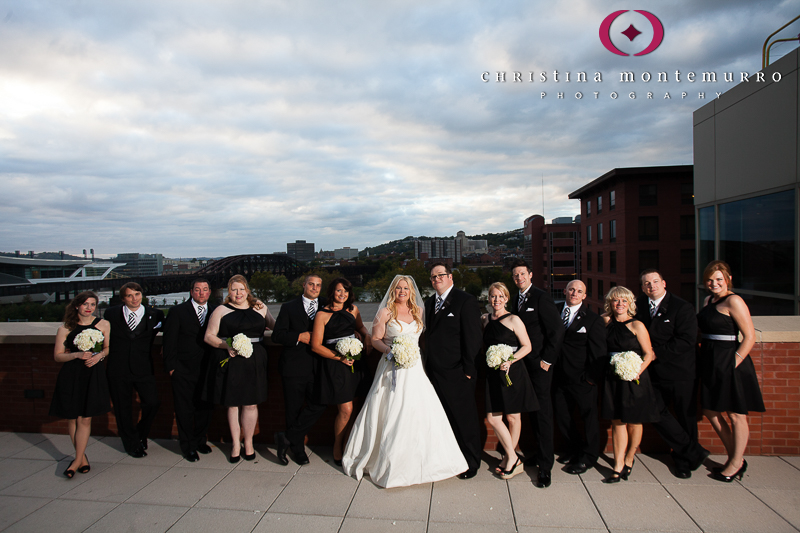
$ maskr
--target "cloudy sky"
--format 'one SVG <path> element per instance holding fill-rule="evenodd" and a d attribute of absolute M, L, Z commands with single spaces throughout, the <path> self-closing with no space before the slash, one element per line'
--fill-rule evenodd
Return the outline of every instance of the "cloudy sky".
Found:
<path fill-rule="evenodd" d="M 123 252 L 162 253 L 168 256 L 211 256 L 284 251 L 286 242 L 304 239 L 324 249 L 346 246 L 362 248 L 409 235 L 474 234 L 517 229 L 528 215 L 575 216 L 580 207 L 566 195 L 614 167 L 692 164 L 692 112 L 736 84 L 722 81 L 725 72 L 758 72 L 764 38 L 797 14 L 796 1 L 715 0 L 654 2 L 509 0 L 505 1 L 257 1 L 67 1 L 4 0 L 0 6 L 0 249 L 79 252 L 92 247 L 101 257 Z M 664 24 L 664 42 L 653 52 L 641 57 L 612 55 L 600 42 L 599 26 L 611 12 L 632 8 L 650 11 Z M 611 41 L 625 53 L 641 52 L 653 38 L 653 27 L 643 15 L 630 11 L 617 18 L 610 28 Z M 653 73 L 652 82 L 620 83 L 619 72 Z M 716 71 L 718 83 L 687 82 L 687 72 Z M 602 82 L 576 83 L 580 71 L 602 75 Z M 619 32 L 631 25 L 643 33 L 631 41 Z M 779 58 L 797 45 L 775 46 L 773 56 Z M 668 84 L 654 81 L 661 70 L 670 73 Z M 496 83 L 497 72 L 506 72 L 507 82 Z M 524 82 L 513 83 L 514 71 L 522 72 Z M 796 23 L 785 36 L 800 32 Z"/>

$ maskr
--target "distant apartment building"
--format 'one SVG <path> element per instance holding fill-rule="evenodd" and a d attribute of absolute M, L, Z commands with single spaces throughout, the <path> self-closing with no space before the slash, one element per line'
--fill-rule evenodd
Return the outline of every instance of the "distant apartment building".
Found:
<path fill-rule="evenodd" d="M 117 255 L 113 260 L 114 263 L 125 263 L 125 265 L 117 268 L 116 272 L 121 275 L 133 277 L 136 276 L 159 276 L 163 274 L 163 258 L 162 254 L 121 253 Z"/>
<path fill-rule="evenodd" d="M 547 224 L 541 215 L 533 215 L 525 220 L 523 229 L 524 241 L 523 257 L 531 266 L 534 286 L 548 292 L 554 300 L 564 300 L 563 291 L 571 280 L 581 278 L 581 237 L 580 217 L 560 217 Z"/>
<path fill-rule="evenodd" d="M 314 243 L 308 243 L 304 240 L 296 240 L 295 243 L 287 243 L 287 255 L 299 262 L 309 262 L 314 260 L 315 256 Z"/>
<path fill-rule="evenodd" d="M 694 301 L 695 287 L 695 224 L 692 165 L 621 168 L 612 170 L 570 194 L 568 198 L 581 200 L 582 279 L 587 287 L 587 302 L 593 310 L 601 309 L 605 294 L 612 286 L 623 285 L 637 295 L 641 292 L 640 273 L 647 268 L 657 268 L 662 274 L 670 291 L 689 301 Z"/>
<path fill-rule="evenodd" d="M 484 254 L 489 251 L 488 242 L 487 240 L 471 240 L 467 238 L 464 231 L 459 231 L 455 239 L 461 242 L 461 249 L 463 255 L 475 253 L 480 254 Z"/>
<path fill-rule="evenodd" d="M 358 257 L 358 252 L 359 252 L 358 248 L 342 247 L 344 248 L 334 249 L 334 258 L 337 259 L 347 259 L 345 260 L 353 259 Z"/>
<path fill-rule="evenodd" d="M 208 260 L 198 260 L 168 259 L 164 259 L 163 264 L 163 274 L 191 274 L 208 265 Z"/>
<path fill-rule="evenodd" d="M 462 242 L 457 239 L 433 239 L 429 240 L 414 240 L 414 250 L 415 258 L 424 261 L 440 261 L 449 262 L 449 264 L 459 264 L 462 260 Z"/>

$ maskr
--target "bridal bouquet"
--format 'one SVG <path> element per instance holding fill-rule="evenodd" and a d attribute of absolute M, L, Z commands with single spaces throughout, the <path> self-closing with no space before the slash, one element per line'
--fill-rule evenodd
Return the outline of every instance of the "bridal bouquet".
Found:
<path fill-rule="evenodd" d="M 497 345 L 493 345 L 489 347 L 486 353 L 486 361 L 488 366 L 496 370 L 498 370 L 503 363 L 507 361 L 514 361 L 514 352 L 511 346 L 504 344 L 499 344 Z M 505 373 L 506 386 L 511 386 L 512 382 L 507 372 Z"/>
<path fill-rule="evenodd" d="M 420 360 L 420 350 L 415 337 L 408 335 L 399 335 L 393 339 L 389 355 L 394 361 L 395 366 L 401 368 L 411 368 Z"/>
<path fill-rule="evenodd" d="M 355 361 L 360 360 L 362 355 L 363 345 L 359 340 L 353 337 L 340 339 L 336 344 L 335 350 L 347 359 Z M 354 367 L 351 365 L 351 372 L 354 373 Z"/>
<path fill-rule="evenodd" d="M 94 328 L 90 328 L 79 333 L 74 340 L 74 345 L 83 352 L 92 351 L 96 353 L 102 351 L 102 348 L 104 340 L 104 336 L 102 332 Z"/>
<path fill-rule="evenodd" d="M 641 368 L 642 360 L 639 355 L 632 351 L 613 353 L 610 361 L 614 368 L 615 373 L 622 381 L 636 381 L 636 384 L 640 384 L 637 378 Z"/>
<path fill-rule="evenodd" d="M 252 357 L 253 351 L 252 343 L 249 337 L 241 333 L 227 339 L 227 344 L 234 349 L 239 356 L 246 358 Z M 230 357 L 229 357 L 220 362 L 221 367 L 225 365 L 229 361 Z"/>

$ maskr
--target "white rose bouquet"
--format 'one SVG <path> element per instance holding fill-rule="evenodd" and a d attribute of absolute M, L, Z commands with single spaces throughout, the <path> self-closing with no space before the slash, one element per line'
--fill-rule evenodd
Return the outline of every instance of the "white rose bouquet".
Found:
<path fill-rule="evenodd" d="M 489 347 L 486 353 L 486 361 L 488 366 L 496 370 L 505 362 L 514 360 L 514 352 L 511 346 L 504 344 L 500 344 L 496 345 L 493 345 Z M 506 386 L 511 386 L 512 382 L 507 371 L 505 375 L 506 382 Z"/>
<path fill-rule="evenodd" d="M 253 347 L 250 338 L 241 333 L 227 339 L 227 344 L 234 349 L 239 356 L 246 358 L 252 357 L 253 351 Z M 221 367 L 229 361 L 230 357 L 229 357 L 220 362 Z"/>
<path fill-rule="evenodd" d="M 103 348 L 104 336 L 102 332 L 93 328 L 89 328 L 79 333 L 75 338 L 73 342 L 74 344 L 80 351 L 85 352 L 91 351 L 95 353 L 102 351 Z"/>
<path fill-rule="evenodd" d="M 356 361 L 361 359 L 363 348 L 363 344 L 356 338 L 352 337 L 350 338 L 345 338 L 341 339 L 337 342 L 335 347 L 336 351 L 347 359 L 350 360 Z M 354 373 L 354 366 L 351 366 L 351 372 Z"/>
<path fill-rule="evenodd" d="M 394 361 L 395 366 L 401 368 L 412 368 L 420 359 L 420 350 L 417 342 L 415 338 L 409 335 L 399 335 L 393 339 L 390 354 L 389 354 Z"/>
<path fill-rule="evenodd" d="M 623 381 L 635 381 L 638 386 L 639 382 L 637 378 L 640 372 L 642 361 L 641 357 L 633 351 L 612 353 L 610 362 L 614 367 L 615 374 Z"/>

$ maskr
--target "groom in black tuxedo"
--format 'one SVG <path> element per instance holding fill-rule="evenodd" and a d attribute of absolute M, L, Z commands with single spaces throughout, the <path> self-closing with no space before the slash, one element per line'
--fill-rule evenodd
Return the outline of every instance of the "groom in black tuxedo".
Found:
<path fill-rule="evenodd" d="M 108 308 L 104 314 L 104 319 L 110 323 L 110 351 L 107 360 L 107 371 L 110 393 L 116 420 L 117 428 L 126 452 L 137 459 L 146 456 L 147 438 L 159 406 L 160 405 L 151 355 L 152 344 L 163 323 L 164 315 L 162 311 L 142 304 L 142 287 L 137 283 L 131 282 L 123 285 L 119 292 L 124 304 Z M 133 422 L 132 399 L 134 388 L 138 394 L 141 402 L 141 418 L 137 425 Z"/>
<path fill-rule="evenodd" d="M 186 460 L 192 462 L 199 460 L 198 453 L 209 454 L 211 450 L 207 443 L 207 433 L 214 405 L 201 399 L 201 395 L 208 372 L 210 346 L 205 343 L 204 339 L 209 317 L 215 307 L 208 303 L 211 293 L 208 281 L 201 278 L 192 283 L 190 300 L 174 307 L 170 311 L 164 325 L 163 342 L 164 366 L 171 377 L 175 412 L 181 451 Z"/>
<path fill-rule="evenodd" d="M 324 404 L 313 403 L 313 387 L 320 359 L 311 349 L 310 343 L 314 320 L 317 310 L 326 303 L 319 296 L 322 284 L 321 277 L 314 275 L 307 275 L 303 285 L 303 294 L 297 298 L 282 305 L 272 335 L 273 341 L 284 346 L 279 362 L 279 369 L 283 384 L 286 430 L 275 434 L 278 461 L 284 465 L 288 465 L 287 449 L 291 449 L 296 463 L 302 465 L 309 463 L 304 444 L 306 434 L 328 407 Z"/>
<path fill-rule="evenodd" d="M 537 486 L 542 489 L 551 485 L 551 473 L 554 462 L 554 424 L 551 394 L 551 385 L 554 373 L 551 367 L 557 363 L 559 345 L 564 337 L 564 327 L 555 304 L 548 294 L 532 285 L 533 276 L 529 265 L 524 260 L 517 260 L 512 265 L 512 277 L 520 292 L 511 300 L 511 311 L 517 314 L 524 323 L 532 345 L 532 351 L 523 361 L 527 369 L 540 405 L 540 409 L 529 413 L 536 437 L 538 449 L 534 459 L 538 465 Z"/>
<path fill-rule="evenodd" d="M 436 294 L 428 299 L 425 305 L 426 370 L 446 413 L 457 441 L 468 465 L 468 470 L 458 476 L 463 479 L 474 478 L 480 465 L 481 445 L 478 413 L 475 398 L 477 376 L 475 362 L 482 348 L 482 331 L 478 303 L 474 297 L 453 287 L 452 273 L 445 264 L 436 262 L 431 267 L 431 281 Z"/>

